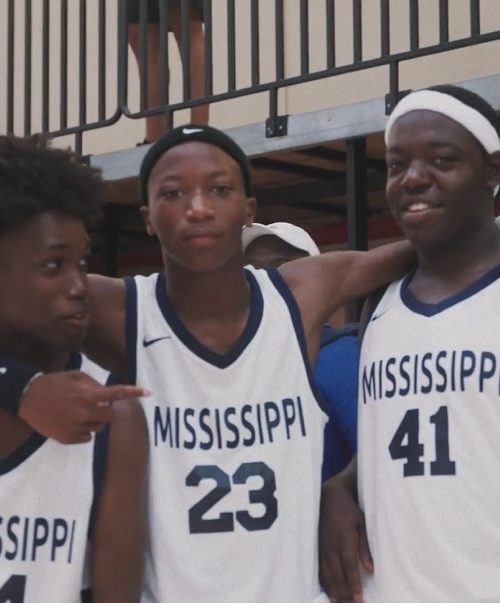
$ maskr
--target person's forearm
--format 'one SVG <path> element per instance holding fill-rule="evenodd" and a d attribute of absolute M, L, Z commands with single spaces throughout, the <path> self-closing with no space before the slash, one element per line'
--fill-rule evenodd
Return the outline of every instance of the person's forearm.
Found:
<path fill-rule="evenodd" d="M 357 501 L 357 454 L 353 458 L 344 470 L 325 481 L 322 488 L 328 490 L 328 489 L 335 488 L 340 486 L 343 490 L 348 492 L 352 496 L 353 500 Z"/>
<path fill-rule="evenodd" d="M 0 355 L 0 409 L 13 415 L 17 415 L 19 407 L 19 401 L 26 388 L 35 376 L 40 374 L 39 370 L 31 365 L 20 362 L 6 356 Z"/>

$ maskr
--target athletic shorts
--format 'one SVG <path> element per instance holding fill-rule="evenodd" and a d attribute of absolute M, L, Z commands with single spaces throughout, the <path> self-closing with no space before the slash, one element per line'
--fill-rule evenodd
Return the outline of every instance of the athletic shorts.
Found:
<path fill-rule="evenodd" d="M 127 0 L 127 23 L 138 23 L 140 10 L 139 8 L 141 0 Z M 159 10 L 159 2 L 163 0 L 147 0 L 148 14 L 148 23 L 159 23 L 160 19 Z M 191 0 L 191 7 L 197 10 L 201 15 L 203 11 L 203 0 Z M 169 8 L 180 9 L 181 0 L 169 0 Z"/>

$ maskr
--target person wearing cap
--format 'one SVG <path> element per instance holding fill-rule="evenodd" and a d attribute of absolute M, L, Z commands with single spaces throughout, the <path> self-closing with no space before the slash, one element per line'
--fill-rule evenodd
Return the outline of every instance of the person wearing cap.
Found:
<path fill-rule="evenodd" d="M 303 257 L 320 255 L 320 251 L 311 236 L 303 229 L 293 224 L 286 222 L 277 222 L 266 225 L 255 222 L 242 230 L 242 242 L 245 261 L 256 268 L 263 268 L 278 267 L 291 260 Z"/>
<path fill-rule="evenodd" d="M 484 99 L 465 89 L 446 85 L 413 92 L 398 102 L 386 126 L 387 200 L 394 217 L 417 249 L 418 267 L 388 287 L 367 313 L 360 359 L 357 480 L 353 466 L 326 484 L 323 504 L 335 506 L 337 514 L 326 516 L 322 528 L 323 555 L 322 580 L 330 596 L 366 603 L 393 601 L 440 603 L 445 602 L 500 601 L 500 522 L 498 516 L 500 457 L 500 428 L 498 332 L 500 326 L 497 305 L 500 294 L 500 233 L 494 221 L 494 201 L 500 178 L 500 145 L 496 113 Z M 360 508 L 353 502 L 358 495 Z"/>
<path fill-rule="evenodd" d="M 118 279 L 89 277 L 91 320 L 85 347 L 91 356 L 152 391 L 150 399 L 142 399 L 150 434 L 149 544 L 143 603 L 170 601 L 216 603 L 327 602 L 318 580 L 318 531 L 323 430 L 326 418 L 314 395 L 310 367 L 314 365 L 322 326 L 336 308 L 403 273 L 416 260 L 410 244 L 402 241 L 370 252 L 339 252 L 304 258 L 281 267 L 271 274 L 244 266 L 241 242 L 241 227 L 252 224 L 257 203 L 252 194 L 249 163 L 242 149 L 223 132 L 208 126 L 192 124 L 173 129 L 149 149 L 139 171 L 146 231 L 159 240 L 165 269 L 159 274 Z M 30 407 L 50 402 L 38 398 L 29 385 L 20 402 L 26 418 Z M 64 396 L 50 396 L 52 406 L 67 404 Z M 73 391 L 71 380 L 66 378 L 66 398 Z M 45 374 L 34 381 L 43 384 Z"/>
<path fill-rule="evenodd" d="M 358 345 L 357 340 L 358 324 L 350 323 L 340 328 L 334 328 L 327 324 L 323 326 L 315 370 L 315 384 L 320 398 L 325 404 L 325 408 L 329 418 L 325 428 L 322 473 L 322 480 L 326 479 L 339 472 L 346 467 L 356 450 Z M 320 255 L 320 251 L 313 239 L 304 229 L 287 222 L 276 222 L 267 225 L 256 223 L 242 229 L 242 243 L 245 262 L 256 268 L 276 268 L 289 261 L 303 257 Z"/>

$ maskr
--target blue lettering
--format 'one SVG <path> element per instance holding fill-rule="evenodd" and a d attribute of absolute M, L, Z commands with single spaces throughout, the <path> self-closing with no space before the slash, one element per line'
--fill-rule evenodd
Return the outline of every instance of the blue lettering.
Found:
<path fill-rule="evenodd" d="M 14 530 L 14 527 L 19 524 L 21 520 L 19 516 L 13 516 L 8 520 L 7 525 L 7 536 L 9 541 L 13 544 L 14 548 L 12 551 L 6 551 L 5 556 L 6 560 L 13 560 L 17 556 L 18 546 L 18 537 Z"/>
<path fill-rule="evenodd" d="M 399 368 L 400 374 L 406 384 L 405 388 L 399 388 L 399 395 L 405 396 L 409 393 L 410 389 L 410 376 L 406 369 L 405 370 L 405 365 L 409 363 L 410 359 L 410 356 L 406 355 L 401 358 Z"/>
<path fill-rule="evenodd" d="M 215 409 L 216 432 L 217 436 L 217 446 L 220 450 L 222 446 L 221 428 L 220 425 L 220 414 L 219 409 Z"/>
<path fill-rule="evenodd" d="M 290 438 L 290 427 L 294 424 L 296 417 L 295 405 L 293 400 L 289 398 L 282 399 L 282 401 L 284 420 L 285 426 L 286 436 L 289 441 Z"/>
<path fill-rule="evenodd" d="M 68 537 L 68 523 L 64 519 L 60 518 L 54 518 L 54 532 L 52 541 L 51 554 L 51 561 L 56 561 L 56 549 L 64 547 Z"/>
<path fill-rule="evenodd" d="M 172 436 L 172 429 L 170 409 L 168 406 L 165 410 L 165 422 L 163 422 L 162 417 L 161 410 L 163 409 L 156 405 L 154 413 L 154 440 L 155 446 L 158 446 L 159 438 L 160 437 L 162 442 L 165 442 L 167 438 L 167 434 L 169 437 L 169 441 L 171 448 L 173 443 Z"/>
<path fill-rule="evenodd" d="M 261 409 L 260 405 L 257 405 L 257 418 L 260 441 L 261 444 L 264 443 L 262 426 L 261 415 Z"/>
<path fill-rule="evenodd" d="M 490 352 L 482 352 L 480 359 L 479 384 L 479 389 L 481 393 L 484 391 L 484 381 L 493 377 L 496 371 L 496 359 L 495 355 Z M 487 368 L 487 364 L 489 364 L 489 369 Z"/>
<path fill-rule="evenodd" d="M 251 422 L 247 418 L 247 414 L 252 413 L 252 406 L 248 405 L 244 405 L 242 408 L 241 417 L 242 424 L 245 429 L 247 429 L 250 434 L 248 438 L 243 439 L 243 446 L 250 446 L 254 444 L 255 440 L 255 430 Z"/>
<path fill-rule="evenodd" d="M 460 365 L 460 379 L 461 391 L 465 391 L 465 379 L 471 376 L 474 372 L 476 364 L 475 356 L 473 352 L 469 350 L 464 350 L 462 353 Z"/>
<path fill-rule="evenodd" d="M 32 553 L 31 560 L 34 561 L 36 560 L 36 550 L 47 542 L 48 538 L 49 528 L 49 524 L 45 518 L 37 517 L 34 521 L 34 530 L 32 548 Z"/>
<path fill-rule="evenodd" d="M 372 362 L 370 369 L 370 373 L 368 378 L 366 373 L 367 367 L 363 368 L 362 384 L 363 390 L 363 401 L 366 405 L 367 391 L 369 397 L 376 400 L 375 381 L 375 366 Z"/>
<path fill-rule="evenodd" d="M 437 354 L 436 361 L 436 369 L 439 374 L 443 379 L 442 384 L 436 383 L 436 391 L 441 392 L 445 392 L 447 385 L 447 376 L 446 371 L 442 364 L 441 365 L 441 360 L 446 358 L 447 352 L 443 350 Z"/>
<path fill-rule="evenodd" d="M 228 407 L 224 413 L 224 423 L 226 427 L 235 437 L 231 440 L 227 440 L 226 444 L 228 448 L 235 448 L 238 446 L 240 437 L 238 429 L 235 424 L 231 422 L 230 417 L 236 415 L 236 409 L 233 407 Z"/>
<path fill-rule="evenodd" d="M 190 408 L 186 408 L 184 412 L 184 426 L 191 436 L 191 441 L 184 439 L 183 446 L 188 449 L 193 449 L 196 445 L 196 432 L 192 424 L 189 419 L 194 417 L 194 409 Z"/>
<path fill-rule="evenodd" d="M 451 389 L 452 391 L 456 391 L 456 379 L 455 375 L 456 367 L 456 351 L 452 351 L 451 364 L 451 368 L 450 372 L 451 376 Z"/>
<path fill-rule="evenodd" d="M 395 366 L 396 362 L 396 358 L 392 357 L 388 359 L 386 366 L 385 375 L 392 385 L 392 389 L 384 391 L 387 398 L 391 398 L 395 395 L 396 391 L 396 379 L 391 369 Z"/>
<path fill-rule="evenodd" d="M 201 410 L 199 418 L 200 427 L 205 433 L 208 437 L 208 442 L 200 442 L 200 448 L 207 450 L 211 448 L 214 440 L 213 433 L 209 425 L 205 421 L 206 418 L 209 417 L 210 413 L 209 409 L 205 408 Z"/>
<path fill-rule="evenodd" d="M 180 439 L 180 410 L 177 406 L 174 411 L 175 413 L 175 447 L 179 449 Z"/>
<path fill-rule="evenodd" d="M 301 400 L 300 396 L 296 398 L 297 402 L 297 405 L 299 417 L 299 421 L 301 426 L 301 430 L 302 436 L 306 437 L 306 431 L 304 418 L 303 413 Z"/>
<path fill-rule="evenodd" d="M 421 366 L 423 375 L 427 378 L 427 385 L 422 385 L 420 392 L 426 394 L 431 392 L 432 388 L 432 373 L 429 369 L 427 365 L 428 361 L 432 360 L 432 353 L 428 352 L 422 356 L 422 362 Z"/>
<path fill-rule="evenodd" d="M 279 425 L 280 421 L 280 415 L 278 407 L 275 402 L 269 401 L 264 403 L 265 420 L 267 428 L 269 442 L 273 442 L 273 435 L 272 431 Z"/>

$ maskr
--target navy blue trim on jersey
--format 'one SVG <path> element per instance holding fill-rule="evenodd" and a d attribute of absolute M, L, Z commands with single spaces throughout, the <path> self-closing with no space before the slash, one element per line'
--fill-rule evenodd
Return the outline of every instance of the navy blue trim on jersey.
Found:
<path fill-rule="evenodd" d="M 132 383 L 136 383 L 137 373 L 137 353 L 136 349 L 137 343 L 137 326 L 138 321 L 137 308 L 137 286 L 133 277 L 127 276 L 124 280 L 126 288 L 126 322 L 125 326 L 126 334 L 126 344 L 128 360 L 128 373 Z"/>
<path fill-rule="evenodd" d="M 80 370 L 82 365 L 82 355 L 78 352 L 72 352 L 70 355 L 68 362 L 67 362 L 64 370 L 66 371 L 75 370 Z"/>
<path fill-rule="evenodd" d="M 308 379 L 312 392 L 319 406 L 323 412 L 328 415 L 328 407 L 323 397 L 316 387 L 313 371 L 310 365 L 308 355 L 306 342 L 302 320 L 297 303 L 288 286 L 279 272 L 276 268 L 271 268 L 266 270 L 270 279 L 284 300 L 289 310 L 295 332 L 297 337 Z"/>
<path fill-rule="evenodd" d="M 89 538 L 91 537 L 95 520 L 96 508 L 103 485 L 107 461 L 108 453 L 109 436 L 110 430 L 108 423 L 103 430 L 95 433 L 94 438 L 93 463 L 93 499 L 90 513 L 89 528 Z"/>
<path fill-rule="evenodd" d="M 90 588 L 81 591 L 81 603 L 92 603 L 93 599 L 92 594 L 92 592 Z"/>
<path fill-rule="evenodd" d="M 426 303 L 419 300 L 409 291 L 409 286 L 415 274 L 415 269 L 404 278 L 400 290 L 401 299 L 404 305 L 414 312 L 429 317 L 431 317 L 461 302 L 474 295 L 490 285 L 500 277 L 500 264 L 486 273 L 477 280 L 466 287 L 461 291 L 435 304 Z"/>
<path fill-rule="evenodd" d="M 27 459 L 43 445 L 47 438 L 36 432 L 32 432 L 25 441 L 3 460 L 0 460 L 0 475 L 5 474 L 14 469 Z M 77 352 L 73 352 L 70 356 L 64 370 L 80 370 L 82 359 L 80 354 Z"/>
<path fill-rule="evenodd" d="M 47 438 L 36 432 L 33 432 L 25 441 L 3 460 L 0 460 L 0 475 L 3 475 L 11 471 L 16 468 L 26 460 L 46 442 Z"/>
<path fill-rule="evenodd" d="M 221 369 L 226 368 L 237 360 L 255 336 L 261 322 L 263 314 L 263 299 L 262 294 L 255 278 L 250 271 L 245 270 L 245 276 L 250 287 L 250 310 L 248 320 L 242 334 L 232 349 L 224 354 L 216 353 L 205 346 L 194 337 L 183 324 L 169 300 L 167 294 L 164 273 L 159 274 L 156 286 L 156 295 L 159 307 L 165 319 L 176 335 L 184 344 L 188 348 L 201 359 Z"/>

